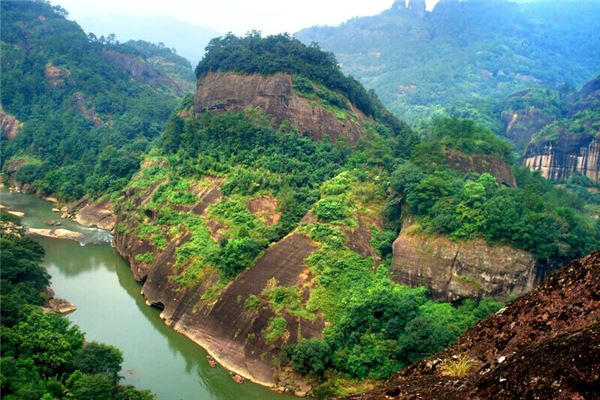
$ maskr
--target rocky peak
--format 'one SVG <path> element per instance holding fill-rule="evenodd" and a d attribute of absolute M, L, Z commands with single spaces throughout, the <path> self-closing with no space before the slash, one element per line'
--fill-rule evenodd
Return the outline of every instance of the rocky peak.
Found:
<path fill-rule="evenodd" d="M 420 17 L 424 16 L 426 12 L 426 4 L 425 0 L 397 0 L 393 5 L 392 9 L 406 10 Z"/>

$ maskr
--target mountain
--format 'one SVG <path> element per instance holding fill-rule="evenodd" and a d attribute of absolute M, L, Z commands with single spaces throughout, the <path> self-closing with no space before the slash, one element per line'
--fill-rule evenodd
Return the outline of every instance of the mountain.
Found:
<path fill-rule="evenodd" d="M 54 194 L 69 200 L 78 199 L 87 194 L 96 197 L 121 189 L 139 167 L 140 156 L 161 131 L 171 111 L 193 82 L 189 75 L 189 63 L 169 50 L 148 43 L 120 44 L 112 38 L 98 38 L 86 35 L 76 23 L 66 19 L 66 10 L 42 1 L 22 2 L 8 1 L 2 3 L 1 62 L 1 105 L 3 169 L 19 181 L 22 188 L 45 195 Z"/>
<path fill-rule="evenodd" d="M 579 86 L 597 74 L 600 55 L 600 7 L 593 1 L 546 2 L 468 1 L 441 0 L 431 12 L 425 11 L 423 0 L 411 0 L 406 7 L 405 1 L 398 1 L 389 9 L 376 16 L 355 18 L 335 27 L 315 27 L 302 30 L 294 35 L 305 43 L 317 42 L 326 50 L 334 52 L 344 71 L 360 79 L 367 87 L 375 89 L 385 105 L 398 116 L 414 124 L 437 113 L 447 113 L 461 117 L 470 117 L 483 121 L 497 132 L 501 131 L 497 101 L 516 92 L 540 84 L 558 87 L 565 82 Z"/>
<path fill-rule="evenodd" d="M 453 343 L 469 326 L 502 308 L 502 302 L 532 290 L 555 265 L 583 256 L 600 246 L 600 225 L 586 213 L 585 193 L 552 185 L 540 176 L 516 165 L 511 144 L 474 121 L 448 117 L 436 117 L 416 130 L 390 113 L 373 91 L 366 90 L 357 80 L 345 75 L 333 55 L 286 35 L 263 37 L 255 31 L 241 38 L 231 34 L 211 40 L 196 70 L 195 93 L 187 95 L 178 80 L 185 80 L 186 62 L 164 46 L 85 35 L 76 23 L 67 20 L 63 9 L 41 2 L 2 3 L 2 128 L 8 130 L 2 146 L 3 174 L 8 185 L 42 195 L 52 194 L 81 223 L 113 230 L 115 248 L 127 261 L 147 303 L 160 309 L 164 322 L 204 347 L 224 366 L 256 382 L 301 395 L 311 393 L 318 397 L 356 393 Z M 413 4 L 410 12 L 427 15 Z"/>
<path fill-rule="evenodd" d="M 556 114 L 547 124 L 527 130 L 531 139 L 523 155 L 523 163 L 532 170 L 538 171 L 547 179 L 563 181 L 567 180 L 575 175 L 580 175 L 589 179 L 591 183 L 596 185 L 600 184 L 600 111 L 600 77 L 585 84 L 581 90 L 565 98 L 562 108 L 562 112 Z M 515 122 L 519 124 L 519 112 L 513 112 Z"/>
<path fill-rule="evenodd" d="M 192 25 L 182 21 L 163 16 L 152 17 L 135 15 L 135 17 L 122 15 L 83 17 L 78 20 L 84 31 L 106 36 L 114 33 L 119 41 L 141 40 L 156 43 L 162 43 L 169 48 L 176 49 L 177 53 L 185 58 L 195 65 L 203 56 L 205 47 L 211 39 L 222 34 L 210 28 Z"/>
<path fill-rule="evenodd" d="M 598 374 L 600 367 L 600 326 L 598 322 L 600 306 L 597 295 L 600 290 L 600 252 L 596 251 L 586 257 L 573 262 L 552 274 L 540 287 L 511 303 L 506 307 L 471 328 L 454 344 L 445 350 L 402 371 L 387 382 L 384 389 L 347 398 L 355 400 L 426 398 L 445 399 L 482 398 L 597 398 Z"/>

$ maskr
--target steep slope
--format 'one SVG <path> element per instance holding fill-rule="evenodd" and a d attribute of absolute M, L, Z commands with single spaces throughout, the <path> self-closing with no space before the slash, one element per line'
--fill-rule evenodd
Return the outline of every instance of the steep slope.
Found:
<path fill-rule="evenodd" d="M 406 399 L 427 398 L 448 399 L 471 398 L 597 398 L 600 366 L 600 325 L 598 321 L 600 314 L 600 252 L 596 251 L 588 256 L 573 262 L 548 277 L 540 287 L 511 303 L 505 308 L 469 329 L 453 346 L 401 372 L 386 383 L 386 388 L 372 393 L 351 397 L 353 399 Z M 462 375 L 455 366 L 458 359 L 465 360 L 467 367 Z"/>
<path fill-rule="evenodd" d="M 360 79 L 367 87 L 375 89 L 383 101 L 395 114 L 412 123 L 431 116 L 433 112 L 448 112 L 454 115 L 487 120 L 487 125 L 499 131 L 498 116 L 493 105 L 496 100 L 540 83 L 557 86 L 565 82 L 583 83 L 597 73 L 600 24 L 600 10 L 593 1 L 550 2 L 472 1 L 441 0 L 431 12 L 424 11 L 424 0 L 411 0 L 408 4 L 404 0 L 395 2 L 391 8 L 376 16 L 355 18 L 335 27 L 313 27 L 298 32 L 295 36 L 306 43 L 318 42 L 324 49 L 333 52 L 340 61 L 345 71 Z"/>
<path fill-rule="evenodd" d="M 2 148 L 2 160 L 4 172 L 9 172 L 12 179 L 34 191 L 45 195 L 54 194 L 63 199 L 77 200 L 87 193 L 96 197 L 121 189 L 139 166 L 140 160 L 150 141 L 160 133 L 170 113 L 184 91 L 178 82 L 154 66 L 144 54 L 130 46 L 117 43 L 113 38 L 97 38 L 93 35 L 86 35 L 76 23 L 68 20 L 66 10 L 43 1 L 8 1 L 1 4 L 2 21 L 0 50 L 2 55 L 1 98 L 3 128 L 10 139 Z M 10 123 L 7 115 L 19 121 Z"/>
<path fill-rule="evenodd" d="M 561 115 L 557 116 L 556 120 L 533 133 L 532 138 L 523 155 L 523 164 L 532 170 L 539 171 L 546 179 L 565 181 L 575 174 L 579 174 L 588 178 L 595 184 L 600 184 L 600 77 L 588 82 L 579 92 L 578 91 L 565 100 L 565 112 Z"/>

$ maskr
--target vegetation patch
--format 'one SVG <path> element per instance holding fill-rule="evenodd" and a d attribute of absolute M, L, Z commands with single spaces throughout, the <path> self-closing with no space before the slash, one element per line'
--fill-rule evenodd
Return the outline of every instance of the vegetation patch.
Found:
<path fill-rule="evenodd" d="M 269 320 L 268 325 L 264 333 L 264 337 L 267 343 L 272 343 L 279 339 L 284 339 L 289 333 L 287 330 L 287 320 L 282 317 L 274 317 Z"/>

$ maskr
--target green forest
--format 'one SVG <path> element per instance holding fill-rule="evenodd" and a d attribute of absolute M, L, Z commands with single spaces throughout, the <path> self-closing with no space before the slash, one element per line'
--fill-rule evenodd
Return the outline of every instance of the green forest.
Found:
<path fill-rule="evenodd" d="M 152 140 L 160 134 L 169 115 L 179 99 L 174 87 L 157 87 L 131 79 L 129 73 L 106 59 L 107 52 L 119 52 L 133 58 L 142 57 L 136 48 L 119 44 L 112 38 L 89 36 L 74 22 L 65 19 L 66 11 L 60 7 L 43 2 L 2 2 L 1 53 L 2 108 L 19 120 L 27 122 L 14 140 L 8 142 L 2 134 L 2 163 L 12 162 L 15 167 L 20 166 L 17 179 L 44 194 L 55 194 L 67 200 L 76 200 L 87 194 L 95 197 L 121 189 L 138 168 L 143 154 L 148 148 Z"/>

